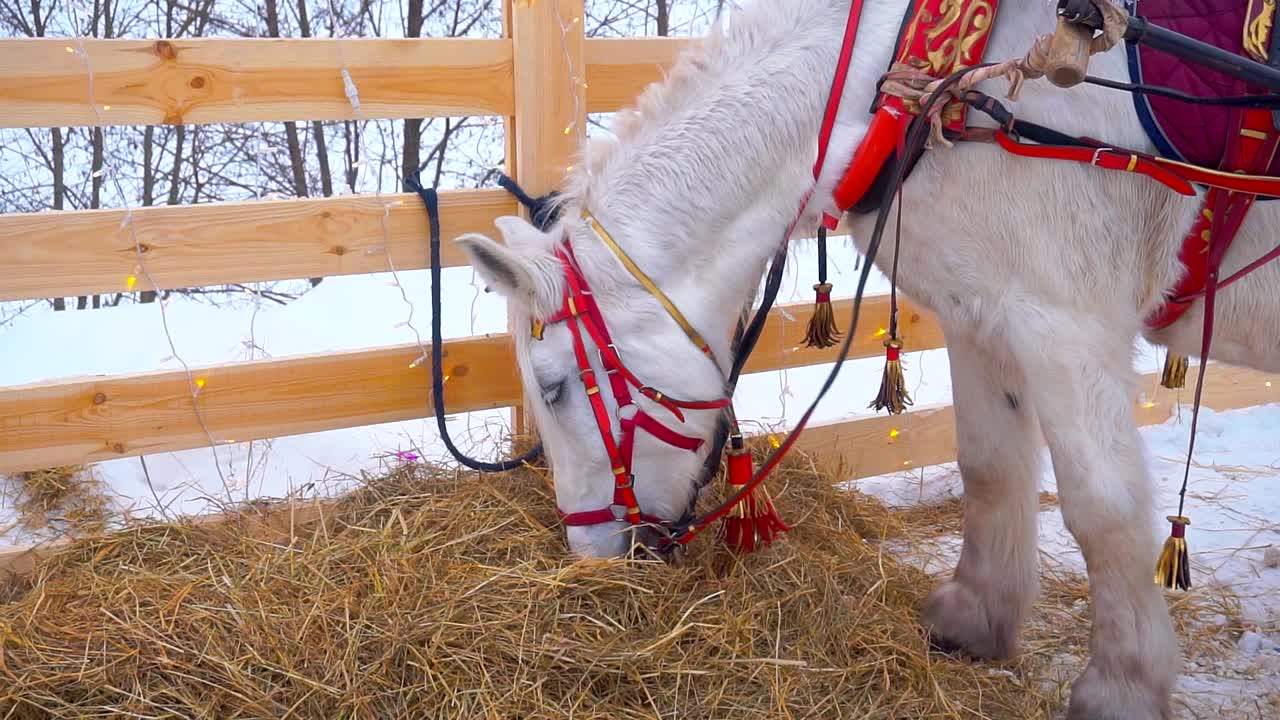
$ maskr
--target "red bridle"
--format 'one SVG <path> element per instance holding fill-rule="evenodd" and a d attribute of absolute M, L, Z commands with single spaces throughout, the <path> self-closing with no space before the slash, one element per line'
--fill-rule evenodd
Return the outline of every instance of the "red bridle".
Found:
<path fill-rule="evenodd" d="M 541 337 L 541 325 L 565 322 L 570 330 L 580 378 L 592 408 L 598 430 L 609 458 L 614 482 L 614 501 L 605 508 L 568 513 L 558 510 L 565 526 L 591 526 L 613 522 L 625 522 L 635 526 L 644 523 L 667 525 L 668 521 L 642 512 L 635 495 L 632 462 L 636 430 L 641 429 L 662 442 L 682 450 L 696 452 L 704 445 L 704 440 L 684 435 L 664 425 L 635 403 L 630 388 L 669 411 L 678 421 L 684 422 L 683 410 L 721 410 L 731 404 L 731 398 L 706 401 L 685 401 L 672 398 L 641 382 L 623 363 L 609 334 L 604 318 L 566 238 L 565 246 L 556 253 L 565 271 L 564 299 L 560 312 L 544 321 L 535 321 L 533 331 L 534 338 Z M 583 339 L 584 328 L 597 349 L 616 405 L 620 439 L 615 441 L 613 426 Z M 675 310 L 673 316 L 708 359 L 712 357 L 710 348 Z M 637 277 L 671 312 L 675 308 L 641 272 Z M 634 266 L 605 233 L 601 235 L 631 270 Z M 593 221 L 597 231 L 603 230 Z"/>
<path fill-rule="evenodd" d="M 679 409 L 720 409 L 730 406 L 732 397 L 711 401 L 677 401 L 641 383 L 622 363 L 611 340 L 603 318 L 566 238 L 565 249 L 556 252 L 565 270 L 566 286 L 563 308 L 553 317 L 533 323 L 532 335 L 540 339 L 544 324 L 567 322 L 572 334 L 579 373 L 590 401 L 603 444 L 610 459 L 615 486 L 613 503 L 606 508 L 568 513 L 558 510 L 565 526 L 590 526 L 611 522 L 671 524 L 641 512 L 635 495 L 632 462 L 635 432 L 638 427 L 671 446 L 696 453 L 705 442 L 673 431 L 639 408 L 632 400 L 628 385 L 671 412 L 681 423 L 685 419 Z M 862 0 L 853 0 L 847 19 L 844 38 L 818 142 L 818 158 L 814 168 L 814 185 L 821 172 L 850 65 L 863 4 Z M 686 544 L 712 521 L 727 516 L 734 507 L 746 501 L 802 430 L 803 423 L 792 431 L 786 447 L 776 455 L 772 464 L 752 479 L 750 463 L 741 451 L 731 455 L 730 472 L 741 491 L 710 514 L 683 528 L 677 543 Z M 587 213 L 591 226 L 629 271 L 658 300 L 696 346 L 714 362 L 709 346 L 658 288 L 632 262 L 598 222 Z M 597 347 L 617 405 L 621 440 L 615 444 L 610 418 L 585 350 L 581 328 L 585 328 Z M 813 188 L 804 197 L 784 239 L 785 243 L 800 221 Z M 860 146 L 856 166 L 864 172 L 871 172 L 865 149 Z M 876 133 L 877 142 L 866 144 L 884 144 L 884 132 Z M 823 221 L 834 226 L 833 219 L 828 216 Z M 787 527 L 778 520 L 780 530 Z"/>

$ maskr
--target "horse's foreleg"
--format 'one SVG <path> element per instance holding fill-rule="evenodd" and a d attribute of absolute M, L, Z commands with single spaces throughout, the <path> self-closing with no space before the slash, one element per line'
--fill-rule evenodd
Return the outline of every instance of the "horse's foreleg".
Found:
<path fill-rule="evenodd" d="M 957 433 L 958 464 L 964 485 L 964 544 L 953 578 L 933 591 L 925 604 L 924 619 L 934 643 L 946 649 L 959 649 L 979 657 L 1006 658 L 1015 654 L 1022 623 L 1038 592 L 1037 520 L 1040 467 L 1034 415 L 1025 395 L 1021 373 L 1007 366 L 1007 354 L 960 337 L 948 337 Z"/>
<path fill-rule="evenodd" d="M 1144 447 L 1133 417 L 1134 378 L 1129 351 L 1131 341 L 1097 332 L 1065 333 L 1062 328 L 1087 328 L 1090 323 L 1077 317 L 1049 318 L 1056 332 L 1054 345 L 1032 341 L 1020 343 L 1019 357 L 1028 379 L 1028 390 L 1052 455 L 1064 521 L 1084 553 L 1090 588 L 1092 617 L 1089 662 L 1083 674 L 1074 682 L 1068 718 L 1151 720 L 1170 717 L 1169 701 L 1181 660 L 1165 601 L 1153 578 L 1158 547 L 1150 479 L 1144 459 Z"/>

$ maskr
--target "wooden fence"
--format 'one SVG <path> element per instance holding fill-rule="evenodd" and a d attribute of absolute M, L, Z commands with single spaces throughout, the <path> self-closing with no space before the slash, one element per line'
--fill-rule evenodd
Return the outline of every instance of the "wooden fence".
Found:
<path fill-rule="evenodd" d="M 561 178 L 586 125 L 586 113 L 620 110 L 667 68 L 689 41 L 665 38 L 587 39 L 582 34 L 582 0 L 547 0 L 506 10 L 505 37 L 497 39 L 382 39 L 0 40 L 0 125 L 8 127 L 358 119 L 340 76 L 345 67 L 358 89 L 363 119 L 479 115 L 498 115 L 506 121 L 508 171 L 534 195 L 549 191 Z M 127 220 L 120 209 L 0 215 L 0 301 L 379 272 L 388 268 L 382 244 L 398 269 L 421 269 L 428 254 L 425 216 L 415 195 L 236 202 L 134 209 Z M 428 365 L 409 366 L 422 354 L 416 345 L 228 364 L 193 369 L 205 385 L 194 399 L 184 371 L 81 377 L 0 389 L 0 473 L 202 447 L 211 439 L 195 419 L 194 401 L 214 439 L 243 441 L 425 417 L 430 413 Z M 954 417 L 950 406 L 918 407 L 904 416 L 871 418 L 813 426 L 797 446 L 853 479 L 954 460 Z M 445 347 L 451 413 L 518 406 L 522 395 L 506 334 L 450 340 Z M 836 352 L 795 347 L 812 307 L 805 303 L 777 308 L 748 370 L 758 372 L 830 362 Z M 501 189 L 442 192 L 442 236 L 492 229 L 493 218 L 521 210 Z M 1224 366 L 1208 375 L 1205 405 L 1220 410 L 1280 400 L 1266 376 Z M 903 334 L 910 351 L 944 347 L 943 335 L 932 317 L 906 303 L 902 306 Z M 884 352 L 876 331 L 888 320 L 887 298 L 870 298 L 852 357 L 872 357 Z M 1142 424 L 1162 423 L 1183 398 L 1168 392 L 1147 398 L 1135 409 Z M 23 549 L 0 552 L 0 569 L 27 570 L 38 553 Z M 93 62 L 96 109 L 87 103 L 84 52 Z M 444 243 L 445 266 L 465 262 L 450 243 Z M 155 287 L 135 272 L 140 250 Z M 585 84 L 573 81 L 568 64 L 585 72 Z M 846 318 L 850 301 L 839 301 L 835 311 Z"/>

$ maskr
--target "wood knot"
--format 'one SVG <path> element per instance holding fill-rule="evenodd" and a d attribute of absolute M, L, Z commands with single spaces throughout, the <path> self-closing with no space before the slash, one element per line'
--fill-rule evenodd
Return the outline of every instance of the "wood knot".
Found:
<path fill-rule="evenodd" d="M 331 248 L 329 252 L 337 257 L 341 257 L 345 255 L 348 251 L 344 246 L 340 245 L 336 245 Z"/>
<path fill-rule="evenodd" d="M 116 443 L 113 445 L 113 449 L 116 453 L 123 454 L 125 453 L 125 446 L 121 443 Z"/>
<path fill-rule="evenodd" d="M 94 395 L 93 400 L 93 405 L 100 405 L 106 403 L 107 397 L 103 392 L 99 392 Z"/>
<path fill-rule="evenodd" d="M 194 89 L 200 89 L 204 88 L 207 82 L 206 78 L 202 76 L 194 76 L 189 82 L 189 86 Z"/>
<path fill-rule="evenodd" d="M 162 58 L 166 60 L 174 60 L 177 56 L 177 52 L 173 45 L 166 40 L 160 40 L 155 43 L 155 53 Z"/>
<path fill-rule="evenodd" d="M 914 323 L 918 323 L 921 321 L 921 317 L 919 313 L 913 312 L 910 317 L 910 322 L 914 324 Z"/>
<path fill-rule="evenodd" d="M 450 374 L 455 377 L 466 377 L 469 373 L 469 366 L 464 364 L 456 366 L 451 370 Z"/>
<path fill-rule="evenodd" d="M 147 253 L 151 249 L 148 244 L 144 243 L 138 243 L 137 247 L 138 253 Z"/>

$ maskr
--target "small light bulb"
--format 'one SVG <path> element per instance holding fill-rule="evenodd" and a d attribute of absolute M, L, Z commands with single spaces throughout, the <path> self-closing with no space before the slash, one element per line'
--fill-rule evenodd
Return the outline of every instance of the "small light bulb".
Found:
<path fill-rule="evenodd" d="M 1154 402 L 1149 401 L 1145 403 L 1144 402 L 1143 407 L 1148 409 L 1153 408 L 1156 406 L 1156 402 Z"/>
<path fill-rule="evenodd" d="M 775 435 L 771 434 L 770 433 L 769 438 L 771 444 L 775 449 L 780 448 L 781 444 Z"/>
<path fill-rule="evenodd" d="M 74 48 L 70 46 L 65 46 L 65 51 L 70 54 L 74 54 L 75 52 Z"/>
<path fill-rule="evenodd" d="M 111 105 L 107 104 L 103 104 L 102 108 L 105 112 L 111 110 Z"/>
<path fill-rule="evenodd" d="M 891 429 L 889 433 L 889 438 L 894 439 L 898 437 L 901 433 L 896 429 Z"/>
<path fill-rule="evenodd" d="M 1267 388 L 1271 388 L 1272 386 L 1272 382 L 1270 381 L 1266 381 L 1265 385 Z"/>
<path fill-rule="evenodd" d="M 137 283 L 137 278 L 134 274 L 127 277 L 126 284 L 128 291 L 133 291 Z"/>
<path fill-rule="evenodd" d="M 876 331 L 875 336 L 876 337 L 881 337 L 887 334 L 887 329 L 883 328 L 881 328 Z"/>
<path fill-rule="evenodd" d="M 195 379 L 195 384 L 198 389 L 203 389 L 206 384 L 206 379 L 202 377 Z"/>

